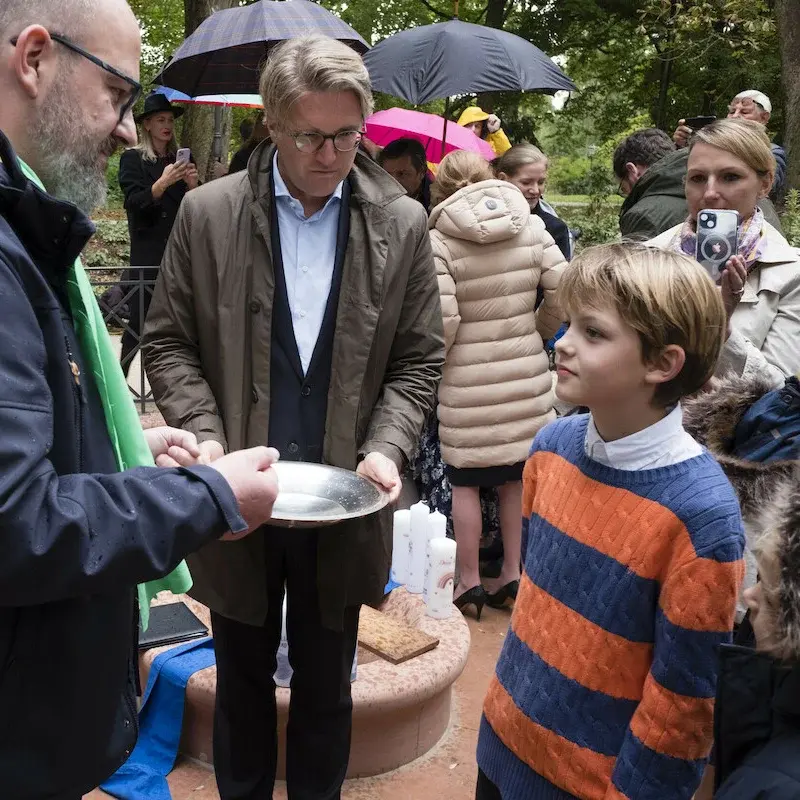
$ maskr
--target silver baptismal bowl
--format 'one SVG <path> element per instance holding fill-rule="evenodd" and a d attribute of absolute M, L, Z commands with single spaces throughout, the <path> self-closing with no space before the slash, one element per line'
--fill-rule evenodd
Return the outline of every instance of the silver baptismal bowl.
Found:
<path fill-rule="evenodd" d="M 389 503 L 389 493 L 372 481 L 346 469 L 314 463 L 280 461 L 273 465 L 278 477 L 279 489 L 269 524 L 284 527 L 317 527 L 331 525 L 342 521 L 366 516 L 379 511 Z"/>

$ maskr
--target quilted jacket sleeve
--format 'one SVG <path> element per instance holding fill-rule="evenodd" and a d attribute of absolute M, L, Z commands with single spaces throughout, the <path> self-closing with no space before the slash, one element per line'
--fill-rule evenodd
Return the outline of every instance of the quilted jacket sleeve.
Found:
<path fill-rule="evenodd" d="M 442 310 L 446 354 L 454 343 L 461 318 L 459 312 L 456 291 L 456 283 L 452 271 L 446 247 L 440 237 L 432 235 L 431 240 L 432 244 Z"/>

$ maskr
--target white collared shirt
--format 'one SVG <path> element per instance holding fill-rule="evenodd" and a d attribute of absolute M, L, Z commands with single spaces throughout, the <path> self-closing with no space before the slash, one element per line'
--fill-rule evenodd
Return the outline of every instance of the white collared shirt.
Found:
<path fill-rule="evenodd" d="M 291 195 L 280 173 L 277 154 L 273 162 L 273 178 L 285 282 L 296 342 L 303 371 L 307 373 L 322 325 L 332 282 L 336 253 L 339 215 L 343 186 L 341 181 L 323 208 L 310 217 L 306 217 L 302 203 Z"/>
<path fill-rule="evenodd" d="M 612 468 L 631 471 L 657 468 L 676 464 L 702 454 L 703 450 L 700 444 L 684 430 L 682 423 L 682 410 L 679 403 L 660 421 L 636 433 L 611 442 L 605 442 L 601 437 L 590 414 L 584 443 L 586 455 L 599 463 Z"/>

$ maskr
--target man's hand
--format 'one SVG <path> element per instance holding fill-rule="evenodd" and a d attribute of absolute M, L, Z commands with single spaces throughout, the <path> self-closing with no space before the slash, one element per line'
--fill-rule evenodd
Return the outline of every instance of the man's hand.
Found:
<path fill-rule="evenodd" d="M 212 168 L 212 173 L 213 179 L 217 179 L 226 176 L 228 173 L 229 169 L 228 165 L 225 164 L 220 161 L 215 161 Z"/>
<path fill-rule="evenodd" d="M 187 168 L 184 180 L 186 183 L 189 190 L 194 190 L 199 184 L 199 174 L 196 165 L 190 162 Z"/>
<path fill-rule="evenodd" d="M 201 453 L 194 434 L 184 430 L 164 426 L 144 430 L 145 437 L 156 464 L 161 467 L 190 466 L 195 464 Z"/>
<path fill-rule="evenodd" d="M 200 456 L 199 463 L 209 465 L 218 459 L 223 457 L 225 454 L 223 446 L 215 440 L 207 440 L 199 444 Z"/>
<path fill-rule="evenodd" d="M 208 465 L 225 454 L 223 448 L 219 442 L 212 440 L 208 440 L 198 445 L 194 434 L 172 428 L 156 428 L 145 432 L 149 444 L 151 438 L 155 440 L 158 451 L 154 450 L 154 445 L 150 444 L 157 466 L 163 467 L 192 467 L 198 465 Z M 163 432 L 170 432 L 171 438 L 166 436 Z M 189 437 L 184 440 L 180 437 Z M 186 446 L 186 441 L 191 446 Z"/>
<path fill-rule="evenodd" d="M 672 138 L 676 145 L 680 148 L 686 147 L 689 139 L 693 133 L 693 129 L 687 126 L 684 118 L 679 121 L 678 127 L 675 131 Z"/>
<path fill-rule="evenodd" d="M 491 133 L 495 133 L 500 130 L 501 125 L 501 119 L 492 113 L 487 119 L 487 130 Z"/>
<path fill-rule="evenodd" d="M 257 447 L 246 450 L 238 451 L 215 460 L 211 466 L 220 472 L 230 486 L 236 498 L 240 513 L 249 527 L 246 532 L 229 532 L 222 537 L 222 541 L 234 541 L 242 538 L 267 522 L 271 516 L 273 505 L 278 493 L 278 485 L 277 474 L 271 466 L 279 460 L 278 451 L 273 448 Z"/>
<path fill-rule="evenodd" d="M 359 463 L 356 473 L 372 480 L 389 492 L 390 502 L 394 502 L 398 499 L 402 486 L 402 482 L 395 463 L 381 453 L 371 452 Z"/>

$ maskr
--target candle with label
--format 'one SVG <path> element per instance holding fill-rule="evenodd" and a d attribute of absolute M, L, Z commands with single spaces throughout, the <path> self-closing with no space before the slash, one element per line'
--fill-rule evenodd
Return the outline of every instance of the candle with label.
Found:
<path fill-rule="evenodd" d="M 445 619 L 450 616 L 453 608 L 453 597 L 456 554 L 456 542 L 446 538 L 437 538 L 430 541 L 429 545 L 430 553 L 430 568 L 428 578 L 428 601 L 426 607 L 426 612 L 428 616 L 438 619 Z"/>
<path fill-rule="evenodd" d="M 430 542 L 435 539 L 446 538 L 447 518 L 439 512 L 435 511 L 428 516 L 428 544 L 426 548 L 426 561 L 423 585 L 423 599 L 427 604 L 429 591 L 428 580 L 430 569 Z"/>

